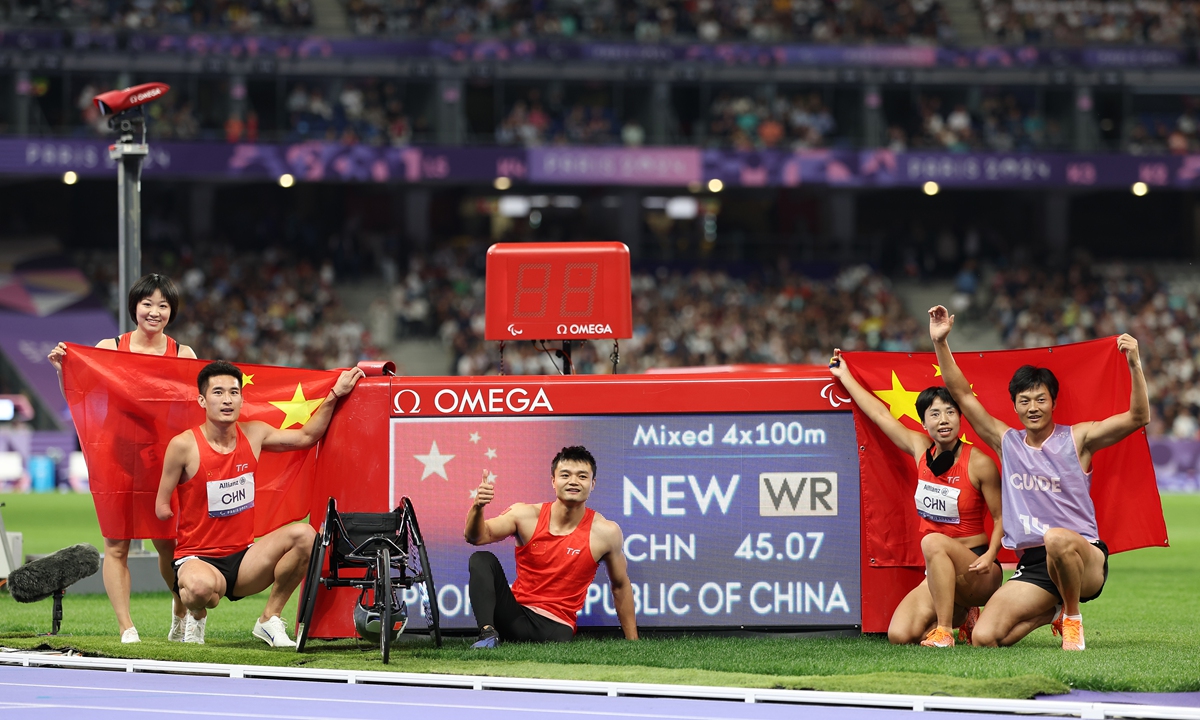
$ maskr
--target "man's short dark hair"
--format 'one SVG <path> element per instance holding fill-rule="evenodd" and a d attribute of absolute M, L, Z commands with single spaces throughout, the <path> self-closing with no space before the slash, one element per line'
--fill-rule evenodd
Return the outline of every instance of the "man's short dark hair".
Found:
<path fill-rule="evenodd" d="M 210 381 L 213 377 L 224 376 L 228 376 L 233 377 L 237 380 L 239 388 L 241 387 L 243 375 L 240 369 L 227 361 L 221 360 L 217 360 L 206 365 L 199 373 L 197 379 L 198 388 L 201 395 L 205 394 Z"/>
<path fill-rule="evenodd" d="M 175 319 L 179 306 L 180 294 L 177 286 L 168 276 L 156 273 L 150 273 L 141 277 L 130 289 L 128 297 L 128 311 L 131 319 L 136 324 L 136 309 L 142 300 L 153 295 L 156 290 L 160 292 L 170 307 L 170 316 L 168 320 L 168 324 Z"/>
<path fill-rule="evenodd" d="M 1020 393 L 1032 390 L 1040 386 L 1044 386 L 1050 394 L 1052 401 L 1056 401 L 1059 390 L 1059 384 L 1053 372 L 1047 368 L 1038 367 L 1030 365 L 1024 365 L 1015 372 L 1009 384 L 1009 390 L 1011 398 L 1015 403 L 1016 396 Z"/>
<path fill-rule="evenodd" d="M 563 447 L 553 459 L 551 465 L 552 478 L 556 473 L 558 464 L 563 461 L 585 462 L 590 465 L 593 479 L 595 479 L 597 467 L 595 458 L 584 446 L 570 446 Z"/>
<path fill-rule="evenodd" d="M 932 404 L 934 400 L 939 399 L 961 413 L 961 409 L 949 391 L 945 386 L 932 386 L 920 392 L 916 400 L 915 405 L 917 412 L 923 424 L 926 412 Z"/>

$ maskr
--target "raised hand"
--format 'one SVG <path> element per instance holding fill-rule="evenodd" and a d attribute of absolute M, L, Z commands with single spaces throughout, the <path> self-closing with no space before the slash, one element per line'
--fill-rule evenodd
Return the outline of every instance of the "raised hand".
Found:
<path fill-rule="evenodd" d="M 62 364 L 65 359 L 67 350 L 65 343 L 59 342 L 46 358 L 57 372 L 61 373 L 62 369 Z"/>
<path fill-rule="evenodd" d="M 847 362 L 843 357 L 840 348 L 835 348 L 833 355 L 830 359 L 828 365 L 831 375 L 840 381 L 844 379 L 849 373 Z"/>
<path fill-rule="evenodd" d="M 930 324 L 930 334 L 931 340 L 935 343 L 943 341 L 947 338 L 953 326 L 954 320 L 954 315 L 948 313 L 947 309 L 944 306 L 938 305 L 929 310 Z"/>
<path fill-rule="evenodd" d="M 476 490 L 474 504 L 478 507 L 483 507 L 490 503 L 494 498 L 494 484 L 489 480 L 490 474 L 488 470 L 484 469 L 482 473 L 482 481 Z"/>
<path fill-rule="evenodd" d="M 1130 366 L 1140 366 L 1140 357 L 1138 341 L 1129 334 L 1122 334 L 1117 340 L 1118 349 L 1125 354 L 1128 362 Z"/>

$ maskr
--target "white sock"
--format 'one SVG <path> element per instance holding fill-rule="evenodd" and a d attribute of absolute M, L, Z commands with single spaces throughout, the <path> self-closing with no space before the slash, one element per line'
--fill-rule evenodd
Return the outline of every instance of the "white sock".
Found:
<path fill-rule="evenodd" d="M 1066 615 L 1064 612 L 1064 619 L 1070 619 L 1074 621 L 1082 621 L 1082 614 L 1072 615 Z"/>

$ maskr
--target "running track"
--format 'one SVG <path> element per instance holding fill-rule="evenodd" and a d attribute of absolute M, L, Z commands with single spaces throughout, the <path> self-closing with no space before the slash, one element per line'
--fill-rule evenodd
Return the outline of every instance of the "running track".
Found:
<path fill-rule="evenodd" d="M 146 718 L 271 718 L 303 720 L 394 720 L 398 717 L 435 720 L 471 717 L 492 720 L 591 720 L 595 718 L 666 720 L 772 720 L 816 714 L 822 720 L 904 720 L 913 710 L 866 707 L 796 705 L 795 701 L 756 702 L 659 697 L 640 697 L 438 687 L 357 684 L 147 672 L 130 672 L 42 667 L 0 666 L 0 718 L 131 720 Z M 1200 710 L 1159 708 L 1148 717 L 1200 718 Z M 922 713 L 921 720 L 966 720 L 967 713 L 932 711 Z M 1095 704 L 1093 712 L 1067 712 L 1082 717 L 1100 718 L 1111 715 Z M 1048 703 L 1043 705 L 1048 713 L 1064 712 Z M 1048 717 L 1029 713 L 1027 706 L 1023 718 Z"/>

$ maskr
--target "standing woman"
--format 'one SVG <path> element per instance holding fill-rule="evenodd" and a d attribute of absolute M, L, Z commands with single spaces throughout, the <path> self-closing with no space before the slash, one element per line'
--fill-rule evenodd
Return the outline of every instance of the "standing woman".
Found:
<path fill-rule="evenodd" d="M 947 388 L 936 385 L 919 393 L 915 406 L 927 433 L 906 429 L 874 394 L 862 387 L 852 375 L 839 349 L 835 349 L 829 365 L 831 373 L 843 385 L 861 411 L 883 431 L 893 443 L 916 460 L 917 488 L 914 496 L 922 534 L 921 546 L 926 565 L 926 579 L 902 600 L 891 619 L 887 636 L 893 644 L 919 643 L 927 647 L 950 647 L 956 643 L 952 629 L 961 624 L 967 644 L 979 609 L 1002 584 L 1002 569 L 996 558 L 1003 535 L 999 474 L 994 462 L 984 453 L 975 451 L 960 440 L 962 416 Z M 984 532 L 984 512 L 991 512 L 993 528 L 990 538 Z M 934 514 L 922 500 L 927 497 L 942 500 Z"/>
<path fill-rule="evenodd" d="M 165 334 L 164 330 L 177 313 L 180 293 L 174 282 L 165 275 L 151 273 L 142 277 L 131 287 L 128 298 L 128 312 L 136 326 L 134 330 L 114 338 L 105 339 L 96 344 L 97 348 L 144 354 L 195 359 L 196 355 L 190 347 L 180 344 Z M 102 576 L 105 588 L 116 615 L 123 643 L 135 643 L 141 640 L 130 616 L 130 599 L 131 583 L 128 562 L 128 555 L 131 539 L 106 538 Z M 151 539 L 158 553 L 160 573 L 169 588 L 174 586 L 172 563 L 175 539 Z M 168 640 L 181 642 L 183 638 L 185 609 L 177 594 L 174 594 L 173 613 Z M 48 359 L 58 373 L 59 385 L 63 387 L 62 367 L 67 358 L 67 346 L 60 342 L 49 354 Z"/>

